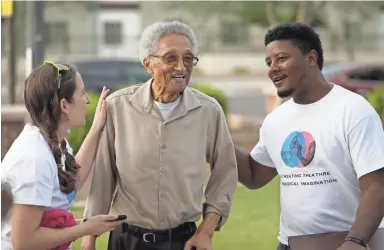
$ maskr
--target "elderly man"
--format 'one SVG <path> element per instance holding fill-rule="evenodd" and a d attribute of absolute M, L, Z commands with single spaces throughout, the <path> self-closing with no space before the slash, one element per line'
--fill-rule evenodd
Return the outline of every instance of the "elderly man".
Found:
<path fill-rule="evenodd" d="M 108 115 L 105 128 L 101 137 L 84 218 L 103 213 L 128 214 L 125 223 L 110 234 L 108 249 L 145 250 L 189 250 L 195 248 L 199 250 L 211 249 L 210 240 L 215 232 L 227 221 L 238 177 L 234 148 L 222 109 L 216 100 L 198 91 L 187 87 L 193 68 L 198 63 L 196 37 L 190 27 L 178 21 L 171 22 L 158 22 L 151 25 L 143 32 L 139 45 L 140 58 L 145 68 L 153 77 L 146 83 L 117 91 L 108 97 Z M 90 236 L 83 239 L 83 249 L 95 249 L 96 237 Z M 205 190 L 206 203 L 202 204 L 207 162 L 211 167 L 211 174 Z M 203 221 L 197 229 L 195 223 L 203 214 Z"/>

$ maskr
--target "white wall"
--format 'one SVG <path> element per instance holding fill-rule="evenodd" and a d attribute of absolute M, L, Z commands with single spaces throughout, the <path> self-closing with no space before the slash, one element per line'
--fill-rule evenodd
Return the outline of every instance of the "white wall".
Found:
<path fill-rule="evenodd" d="M 139 9 L 110 9 L 106 10 L 100 10 L 99 15 L 99 19 L 97 25 L 97 33 L 99 34 L 98 45 L 98 55 L 103 57 L 104 56 L 109 57 L 111 56 L 116 57 L 120 57 L 137 58 L 138 56 L 137 48 L 136 44 L 140 37 L 142 28 L 141 21 L 141 14 Z M 123 26 L 122 31 L 123 40 L 121 44 L 115 45 L 108 45 L 104 43 L 104 23 L 109 21 L 114 21 L 121 22 L 122 26 Z"/>

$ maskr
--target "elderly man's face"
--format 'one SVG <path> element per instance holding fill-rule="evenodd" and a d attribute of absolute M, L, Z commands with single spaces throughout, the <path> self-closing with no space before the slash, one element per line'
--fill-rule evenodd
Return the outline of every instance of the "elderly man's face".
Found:
<path fill-rule="evenodd" d="M 176 34 L 166 34 L 157 42 L 157 53 L 144 61 L 144 65 L 148 73 L 152 75 L 156 84 L 165 91 L 171 93 L 182 92 L 188 84 L 193 67 L 196 60 L 191 50 L 191 46 L 189 40 L 184 36 Z"/>

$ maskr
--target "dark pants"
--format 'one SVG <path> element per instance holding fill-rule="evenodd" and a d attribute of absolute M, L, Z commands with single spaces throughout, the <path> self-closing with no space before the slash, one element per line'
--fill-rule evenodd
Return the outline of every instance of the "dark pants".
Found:
<path fill-rule="evenodd" d="M 196 227 L 195 223 L 184 223 L 178 227 L 168 230 L 150 230 L 126 224 L 123 224 L 110 233 L 108 245 L 108 250 L 183 250 L 186 242 L 196 231 Z"/>
<path fill-rule="evenodd" d="M 279 242 L 278 247 L 277 245 L 277 250 L 291 250 L 291 248 L 290 247 Z"/>

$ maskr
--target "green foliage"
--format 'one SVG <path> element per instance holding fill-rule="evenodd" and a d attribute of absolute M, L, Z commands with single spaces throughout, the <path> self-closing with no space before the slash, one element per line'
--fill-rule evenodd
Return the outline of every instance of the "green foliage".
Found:
<path fill-rule="evenodd" d="M 234 67 L 232 71 L 233 75 L 240 76 L 244 76 L 249 75 L 251 74 L 251 70 L 247 67 L 239 66 L 235 66 L 237 67 Z"/>
<path fill-rule="evenodd" d="M 226 117 L 228 116 L 229 108 L 228 100 L 224 93 L 219 89 L 212 87 L 206 84 L 198 84 L 191 86 L 194 88 L 217 100 L 218 102 L 221 106 L 223 110 Z"/>
<path fill-rule="evenodd" d="M 95 112 L 99 97 L 99 95 L 89 91 L 87 91 L 88 95 L 90 99 L 91 103 L 87 105 L 86 119 L 86 123 L 84 127 L 73 129 L 72 130 L 67 136 L 67 138 L 70 144 L 73 149 L 73 153 L 76 154 L 80 148 L 80 147 L 89 131 L 92 125 L 93 120 L 95 113 Z"/>
<path fill-rule="evenodd" d="M 384 88 L 380 88 L 370 92 L 369 94 L 368 92 L 367 98 L 370 103 L 375 109 L 379 115 L 382 121 L 384 127 Z"/>
<path fill-rule="evenodd" d="M 216 15 L 220 16 L 220 18 L 231 17 L 231 19 L 238 19 L 243 25 L 256 24 L 264 27 L 268 27 L 276 23 L 271 23 L 271 14 L 277 23 L 280 23 L 298 21 L 296 16 L 300 8 L 300 3 L 293 1 L 283 2 L 285 1 L 274 1 L 270 3 L 272 10 L 271 12 L 267 12 L 267 1 L 210 1 L 206 2 L 200 1 L 172 1 L 166 3 L 164 8 L 168 10 L 169 9 L 177 11 L 182 10 L 192 12 L 200 18 Z M 307 15 L 315 17 L 308 23 L 311 25 L 315 24 L 320 25 L 322 24 L 319 15 L 317 7 L 319 3 L 308 2 L 305 7 Z"/>

